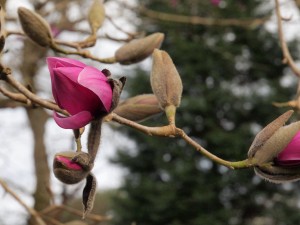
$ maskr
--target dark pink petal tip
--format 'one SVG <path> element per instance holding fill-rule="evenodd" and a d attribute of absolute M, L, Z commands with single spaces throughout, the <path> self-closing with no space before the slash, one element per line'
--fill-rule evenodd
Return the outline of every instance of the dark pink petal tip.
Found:
<path fill-rule="evenodd" d="M 68 129 L 78 129 L 83 127 L 89 123 L 93 118 L 90 112 L 86 111 L 83 111 L 68 117 L 63 117 L 58 114 L 55 112 L 54 111 L 53 117 L 55 121 L 61 128 Z"/>
<path fill-rule="evenodd" d="M 278 165 L 291 166 L 300 165 L 300 132 L 298 132 L 292 139 L 286 147 L 280 152 L 275 160 L 275 161 Z"/>
<path fill-rule="evenodd" d="M 80 67 L 82 68 L 86 66 L 85 64 L 77 60 L 72 59 L 68 58 L 58 57 L 47 57 L 47 61 L 48 67 L 51 66 L 52 68 L 63 67 Z"/>
<path fill-rule="evenodd" d="M 60 162 L 69 169 L 74 170 L 82 170 L 82 167 L 78 164 L 69 159 L 69 158 L 61 156 L 56 156 L 55 159 Z"/>

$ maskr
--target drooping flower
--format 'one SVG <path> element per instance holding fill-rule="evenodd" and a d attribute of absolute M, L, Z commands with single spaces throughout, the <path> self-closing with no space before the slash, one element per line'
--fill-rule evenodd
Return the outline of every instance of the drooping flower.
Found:
<path fill-rule="evenodd" d="M 277 165 L 284 166 L 300 166 L 300 132 L 297 132 L 296 134 L 288 144 L 278 155 L 275 160 L 275 162 Z"/>
<path fill-rule="evenodd" d="M 52 92 L 55 100 L 59 107 L 66 110 L 71 115 L 68 117 L 64 117 L 54 112 L 54 119 L 60 127 L 68 129 L 78 129 L 88 124 L 92 120 L 100 116 L 102 116 L 110 112 L 112 104 L 113 93 L 112 86 L 105 74 L 93 67 L 88 66 L 81 62 L 73 59 L 53 57 L 49 57 L 47 60 L 48 66 L 50 73 L 52 85 Z"/>

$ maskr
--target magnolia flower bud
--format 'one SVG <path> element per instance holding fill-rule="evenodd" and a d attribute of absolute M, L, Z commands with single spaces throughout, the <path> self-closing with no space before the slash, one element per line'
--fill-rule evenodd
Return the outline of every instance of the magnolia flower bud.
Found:
<path fill-rule="evenodd" d="M 250 147 L 248 153 L 248 157 L 255 158 L 257 164 L 261 164 L 272 161 L 273 158 L 286 146 L 290 139 L 294 136 L 296 131 L 292 133 L 288 133 L 286 127 L 282 127 L 288 119 L 289 119 L 293 112 L 291 109 L 277 118 L 269 124 L 262 130 L 257 134 Z M 283 132 L 287 133 L 287 136 L 284 135 Z M 289 130 L 292 127 L 290 126 Z M 280 131 L 279 133 L 276 131 Z"/>
<path fill-rule="evenodd" d="M 172 105 L 177 107 L 180 105 L 181 97 L 183 89 L 181 79 L 171 58 L 167 52 L 161 50 L 155 49 L 153 53 L 153 63 L 152 70 L 150 78 L 151 84 L 152 89 L 158 100 L 160 106 L 164 109 L 168 106 Z"/>
<path fill-rule="evenodd" d="M 155 95 L 151 94 L 142 94 L 144 95 L 139 95 L 125 100 L 125 101 L 121 102 L 114 111 L 114 113 L 118 114 L 120 116 L 133 121 L 139 122 L 147 119 L 152 116 L 162 112 L 162 111 L 159 106 L 158 101 Z"/>
<path fill-rule="evenodd" d="M 164 34 L 162 33 L 155 33 L 140 39 L 133 40 L 130 42 L 124 45 L 115 52 L 115 57 L 117 62 L 121 64 L 126 65 L 139 62 L 150 56 L 155 48 L 159 48 L 164 38 Z"/>
<path fill-rule="evenodd" d="M 21 25 L 26 35 L 39 45 L 44 47 L 49 46 L 52 44 L 53 38 L 52 40 L 51 30 L 49 25 L 41 16 L 34 12 L 23 7 L 19 7 L 18 10 L 19 19 L 21 23 Z"/>
<path fill-rule="evenodd" d="M 300 122 L 291 123 L 290 125 L 284 126 L 283 125 L 291 115 L 293 111 L 288 111 L 276 119 L 263 129 L 255 138 L 249 150 L 248 155 L 250 159 L 252 159 L 255 164 L 255 173 L 265 179 L 277 183 L 289 181 L 294 181 L 300 179 L 300 156 L 299 152 L 300 144 Z"/>
<path fill-rule="evenodd" d="M 94 2 L 91 7 L 88 14 L 88 20 L 92 33 L 92 34 L 96 34 L 96 33 L 98 30 L 102 25 L 105 18 L 105 11 L 104 6 L 102 1 L 98 0 L 94 0 Z"/>
<path fill-rule="evenodd" d="M 57 153 L 54 158 L 53 168 L 55 176 L 62 182 L 68 184 L 73 184 L 77 183 L 81 181 L 88 176 L 92 166 L 88 165 L 89 161 L 89 157 L 87 153 L 79 152 L 67 151 L 65 152 Z M 83 158 L 86 158 L 85 163 L 81 163 L 84 161 L 76 162 L 75 158 L 79 156 Z"/>

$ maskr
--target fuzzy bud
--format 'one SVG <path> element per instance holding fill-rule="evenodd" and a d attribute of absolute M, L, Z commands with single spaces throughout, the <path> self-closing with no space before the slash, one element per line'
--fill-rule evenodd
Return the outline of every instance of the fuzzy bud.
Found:
<path fill-rule="evenodd" d="M 67 151 L 65 152 L 57 153 L 54 158 L 53 167 L 54 173 L 57 178 L 62 182 L 68 184 L 73 184 L 77 183 L 81 181 L 88 176 L 89 173 L 91 168 L 88 165 L 89 161 L 89 157 L 87 153 L 79 152 Z M 83 159 L 86 158 L 86 163 L 82 163 L 83 161 L 82 159 L 80 163 L 75 160 L 79 156 Z"/>
<path fill-rule="evenodd" d="M 21 23 L 23 30 L 28 37 L 41 46 L 46 47 L 51 45 L 53 41 L 52 35 L 51 34 L 51 30 L 49 25 L 41 16 L 34 12 L 30 10 L 23 7 L 19 7 L 18 10 L 19 19 Z"/>
<path fill-rule="evenodd" d="M 256 136 L 249 150 L 248 155 L 255 165 L 254 169 L 257 175 L 271 182 L 278 183 L 300 180 L 300 175 L 299 151 L 300 137 L 299 133 L 300 127 L 300 122 L 291 123 L 290 125 L 283 126 L 285 122 L 289 119 L 293 111 L 290 110 L 276 119 L 268 125 L 260 132 Z"/>
<path fill-rule="evenodd" d="M 92 34 L 96 34 L 96 33 L 98 30 L 102 25 L 105 18 L 105 9 L 102 1 L 100 0 L 94 0 L 94 2 L 91 7 L 88 14 L 88 20 L 92 33 Z"/>
<path fill-rule="evenodd" d="M 150 117 L 162 112 L 162 111 L 159 106 L 158 101 L 155 95 L 151 94 L 142 94 L 144 95 L 140 95 L 127 99 L 119 104 L 117 108 L 113 111 L 120 116 L 133 121 L 140 122 L 149 118 Z"/>
<path fill-rule="evenodd" d="M 164 39 L 164 34 L 162 33 L 155 33 L 140 39 L 133 40 L 119 48 L 115 53 L 115 55 L 116 61 L 120 63 L 120 64 L 127 65 L 139 62 L 151 55 L 155 48 L 160 48 L 161 44 Z"/>
<path fill-rule="evenodd" d="M 277 118 L 269 124 L 262 130 L 257 134 L 249 149 L 248 153 L 248 157 L 255 158 L 256 164 L 261 164 L 272 161 L 275 156 L 286 146 L 289 141 L 295 134 L 297 127 L 295 127 L 296 122 L 292 125 L 283 127 L 286 121 L 289 119 L 293 112 L 291 109 Z M 288 132 L 292 129 L 291 133 Z"/>
<path fill-rule="evenodd" d="M 171 58 L 167 52 L 161 50 L 155 49 L 153 53 L 153 63 L 152 70 L 150 78 L 151 84 L 152 89 L 158 100 L 160 106 L 164 109 L 168 106 L 174 106 L 178 107 L 180 105 L 181 97 L 183 89 L 182 82 L 179 74 Z"/>

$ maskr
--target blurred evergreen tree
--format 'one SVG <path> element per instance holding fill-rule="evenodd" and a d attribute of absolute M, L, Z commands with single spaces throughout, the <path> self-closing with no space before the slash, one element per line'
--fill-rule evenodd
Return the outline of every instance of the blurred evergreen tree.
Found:
<path fill-rule="evenodd" d="M 189 135 L 215 154 L 225 159 L 237 161 L 246 158 L 248 149 L 256 133 L 264 126 L 282 113 L 285 109 L 278 109 L 271 106 L 271 101 L 287 101 L 296 93 L 296 85 L 288 86 L 282 85 L 282 78 L 289 70 L 282 63 L 282 56 L 276 33 L 270 33 L 264 25 L 248 28 L 233 26 L 204 26 L 165 22 L 143 18 L 142 28 L 149 32 L 162 32 L 167 35 L 162 48 L 170 54 L 183 80 L 184 91 L 181 105 L 177 115 L 177 126 L 184 129 Z M 265 182 L 255 175 L 252 169 L 233 171 L 211 162 L 181 140 L 168 138 L 150 137 L 127 127 L 124 131 L 138 143 L 136 151 L 123 147 L 114 161 L 128 170 L 128 175 L 114 203 L 115 220 L 114 224 L 128 224 L 135 222 L 139 225 L 177 225 L 186 224 L 193 225 L 208 224 L 212 225 L 227 224 L 257 224 L 288 225 L 297 224 L 300 219 L 299 208 L 299 184 L 277 185 Z M 235 18 L 240 19 L 267 16 L 272 8 L 263 0 L 222 0 L 218 6 L 209 1 L 157 0 L 141 1 L 147 8 L 163 12 L 187 15 L 196 15 L 214 18 Z M 138 70 L 134 79 L 129 79 L 126 87 L 131 96 L 143 93 L 150 93 L 149 72 Z M 168 121 L 162 117 L 157 117 L 145 123 L 150 126 L 162 125 Z"/>

